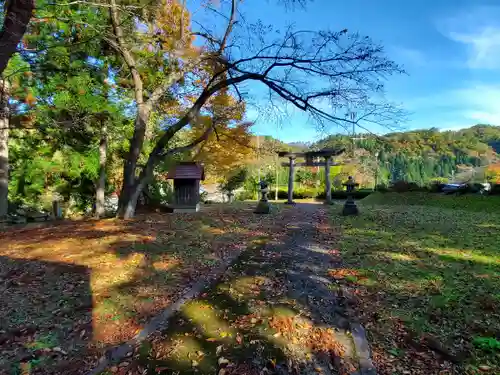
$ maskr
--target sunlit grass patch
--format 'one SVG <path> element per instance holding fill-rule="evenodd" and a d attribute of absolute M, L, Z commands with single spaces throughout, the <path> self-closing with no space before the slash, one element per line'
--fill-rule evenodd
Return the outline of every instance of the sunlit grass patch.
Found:
<path fill-rule="evenodd" d="M 269 283 L 271 281 L 267 278 L 259 276 L 255 277 L 245 276 L 247 277 L 242 277 L 235 280 L 227 286 L 227 293 L 234 299 L 248 299 L 255 298 L 259 296 L 261 292 L 261 286 Z"/>
<path fill-rule="evenodd" d="M 158 257 L 152 264 L 153 268 L 157 271 L 166 271 L 171 270 L 181 264 L 181 260 L 168 256 L 164 256 L 162 257 Z"/>
<path fill-rule="evenodd" d="M 414 255 L 402 253 L 384 252 L 380 252 L 381 255 L 396 261 L 414 261 L 418 260 L 418 257 L 414 256 Z M 409 245 L 411 245 L 415 244 L 415 242 L 414 242 Z M 408 245 L 408 241 L 407 243 L 404 245 Z"/>
<path fill-rule="evenodd" d="M 371 194 L 366 198 L 362 200 L 364 205 L 386 205 L 390 206 L 395 205 L 399 206 L 403 205 L 407 206 L 411 205 L 435 207 L 445 209 L 462 210 L 476 212 L 491 213 L 495 214 L 497 210 L 496 207 L 500 206 L 500 196 L 485 196 L 476 194 L 456 195 L 446 195 L 433 193 L 417 192 L 412 192 L 398 193 L 392 192 L 390 193 L 375 193 Z"/>
<path fill-rule="evenodd" d="M 500 352 L 487 352 L 472 344 L 476 336 L 500 336 L 500 307 L 494 297 L 500 289 L 500 227 L 495 226 L 500 220 L 500 215 L 490 208 L 484 212 L 477 212 L 478 208 L 486 204 L 484 198 L 438 197 L 429 204 L 427 197 L 417 194 L 404 195 L 386 194 L 369 198 L 366 203 L 361 203 L 363 213 L 358 217 L 343 218 L 335 212 L 333 219 L 335 223 L 342 226 L 343 232 L 339 246 L 346 267 L 351 270 L 352 276 L 338 279 L 351 287 L 359 289 L 362 295 L 361 302 L 365 304 L 363 317 L 373 336 L 372 342 L 385 350 L 390 354 L 396 344 L 401 346 L 398 350 L 406 347 L 400 332 L 412 331 L 419 335 L 431 335 L 452 353 L 462 358 L 471 375 L 478 364 L 497 365 Z M 449 200 L 459 198 L 452 205 Z M 487 204 L 494 205 L 494 199 Z M 404 323 L 404 330 L 398 325 Z M 462 208 L 457 202 L 465 204 Z M 380 205 L 381 201 L 389 205 Z"/>
<path fill-rule="evenodd" d="M 214 340 L 229 339 L 235 336 L 235 331 L 231 328 L 227 322 L 219 318 L 218 313 L 212 304 L 201 301 L 192 301 L 185 305 L 182 310 L 188 321 L 198 326 L 198 327 L 204 334 L 210 338 L 214 338 Z"/>

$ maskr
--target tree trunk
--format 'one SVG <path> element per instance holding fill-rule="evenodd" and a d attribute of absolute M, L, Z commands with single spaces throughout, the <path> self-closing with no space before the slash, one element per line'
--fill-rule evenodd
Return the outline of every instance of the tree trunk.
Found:
<path fill-rule="evenodd" d="M 288 199 L 286 203 L 289 204 L 294 204 L 293 200 L 294 180 L 294 173 L 295 175 L 294 168 L 294 157 L 289 157 L 289 172 L 288 191 Z"/>
<path fill-rule="evenodd" d="M 118 210 L 117 215 L 120 218 L 128 219 L 134 216 L 136 202 L 132 203 L 131 202 L 135 196 L 139 196 L 140 192 L 136 195 L 138 180 L 136 177 L 137 162 L 141 152 L 144 140 L 147 122 L 148 122 L 151 111 L 150 107 L 144 104 L 139 106 L 139 110 L 135 122 L 134 134 L 130 144 L 129 152 L 124 165 L 123 180 L 123 185 L 120 193 Z"/>
<path fill-rule="evenodd" d="M 133 186 L 130 186 L 127 190 L 127 200 L 120 200 L 118 209 L 117 216 L 122 219 L 130 219 L 134 217 L 137 203 L 139 197 L 146 185 L 149 177 L 147 172 L 143 171 L 137 179 Z M 121 196 L 125 191 L 122 189 Z"/>
<path fill-rule="evenodd" d="M 9 95 L 8 84 L 6 81 L 0 80 L 0 219 L 4 218 L 8 212 L 8 190 L 9 168 L 8 150 L 9 128 L 9 105 L 8 101 Z"/>
<path fill-rule="evenodd" d="M 331 204 L 332 202 L 331 194 L 332 186 L 331 188 L 330 170 L 331 158 L 329 157 L 325 157 L 325 203 L 327 204 Z"/>
<path fill-rule="evenodd" d="M 143 82 L 140 74 L 137 68 L 135 59 L 126 43 L 123 31 L 121 25 L 120 16 L 116 0 L 110 0 L 109 14 L 116 42 L 113 43 L 117 52 L 124 60 L 130 70 L 134 85 L 134 95 L 137 107 L 137 113 L 134 125 L 134 132 L 130 144 L 128 154 L 124 163 L 123 176 L 123 183 L 119 198 L 119 205 L 117 213 L 117 217 L 127 219 L 133 216 L 135 209 L 135 203 L 131 204 L 131 201 L 135 195 L 137 180 L 136 176 L 137 162 L 141 152 L 144 141 L 147 125 L 152 109 L 154 103 L 144 103 Z"/>
<path fill-rule="evenodd" d="M 6 2 L 6 13 L 3 26 L 0 32 L 0 75 L 2 74 L 6 67 L 11 56 L 16 52 L 17 46 L 20 42 L 27 28 L 27 26 L 32 16 L 33 11 L 35 7 L 35 0 L 10 0 Z"/>
<path fill-rule="evenodd" d="M 135 177 L 137 166 L 137 162 L 143 146 L 145 136 L 146 128 L 155 100 L 148 99 L 148 103 L 144 103 L 142 97 L 142 81 L 133 64 L 131 69 L 134 80 L 135 92 L 136 101 L 138 105 L 138 111 L 135 122 L 133 135 L 124 168 L 123 184 L 119 200 L 119 206 L 117 214 L 118 218 L 128 219 L 134 216 L 137 200 L 148 179 L 152 176 L 154 167 L 160 158 L 165 156 L 164 150 L 168 143 L 176 133 L 196 119 L 204 105 L 210 97 L 221 89 L 254 77 L 252 74 L 246 74 L 229 80 L 225 80 L 215 84 L 210 88 L 204 90 L 193 105 L 181 119 L 176 124 L 169 127 L 162 135 L 149 155 L 146 165 L 139 177 Z M 206 132 L 206 134 L 193 143 L 185 147 L 180 147 L 173 151 L 179 151 L 182 149 L 190 149 L 204 139 L 210 133 Z M 116 16 L 111 12 L 112 18 L 116 20 Z M 120 40 L 118 34 L 116 39 Z M 127 60 L 126 54 L 124 57 Z"/>
<path fill-rule="evenodd" d="M 101 130 L 101 136 L 99 148 L 99 178 L 96 191 L 96 208 L 95 215 L 97 219 L 105 215 L 105 198 L 106 176 L 107 149 L 107 128 L 105 124 L 103 124 Z"/>
<path fill-rule="evenodd" d="M 124 171 L 124 181 L 120 195 L 117 218 L 128 219 L 134 217 L 137 200 L 142 190 L 152 176 L 154 168 L 162 156 L 162 152 L 168 143 L 177 132 L 192 121 L 199 113 L 206 100 L 210 97 L 212 93 L 204 92 L 187 113 L 174 125 L 169 128 L 157 142 L 154 148 L 149 155 L 146 165 L 138 177 L 136 177 L 137 162 L 143 146 L 146 128 L 152 109 L 151 105 L 147 104 L 143 104 L 139 105 L 139 110 L 135 122 L 134 134 L 130 144 L 129 153 L 125 162 Z M 188 146 L 187 150 L 195 146 L 199 140 Z"/>

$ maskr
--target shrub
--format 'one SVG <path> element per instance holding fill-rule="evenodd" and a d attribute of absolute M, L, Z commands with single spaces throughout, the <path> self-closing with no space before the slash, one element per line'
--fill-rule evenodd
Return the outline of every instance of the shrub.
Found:
<path fill-rule="evenodd" d="M 374 192 L 371 190 L 365 189 L 361 189 L 359 190 L 355 190 L 353 194 L 354 199 L 361 199 L 365 198 Z M 332 199 L 347 199 L 348 195 L 346 191 L 333 191 L 332 189 L 332 193 L 331 195 Z M 324 199 L 326 198 L 325 193 L 324 191 L 318 194 L 317 193 L 317 198 L 320 199 Z"/>
<path fill-rule="evenodd" d="M 294 195 L 298 195 L 296 199 L 306 199 L 315 198 L 317 195 L 317 190 L 313 188 L 297 188 L 299 189 L 294 189 Z"/>
<path fill-rule="evenodd" d="M 243 185 L 243 189 L 251 194 L 251 198 L 247 198 L 250 199 L 255 199 L 255 197 L 257 197 L 259 189 L 259 185 L 258 184 L 259 182 L 256 176 L 250 175 L 252 176 L 248 176 Z"/>
<path fill-rule="evenodd" d="M 295 181 L 296 181 L 302 184 L 307 184 L 314 183 L 313 173 L 311 170 L 307 169 L 298 169 L 295 176 Z"/>
<path fill-rule="evenodd" d="M 293 199 L 307 199 L 314 198 L 318 195 L 316 189 L 308 188 L 295 188 L 293 192 Z M 286 199 L 288 198 L 288 194 L 287 190 L 280 189 L 279 191 L 278 189 L 278 199 Z"/>
<path fill-rule="evenodd" d="M 200 193 L 200 200 L 201 202 L 205 202 L 207 201 L 208 193 L 207 191 L 204 191 Z"/>
<path fill-rule="evenodd" d="M 383 184 L 378 184 L 375 188 L 376 191 L 379 192 L 384 193 L 389 191 L 389 187 L 388 189 L 387 185 Z"/>
<path fill-rule="evenodd" d="M 172 183 L 161 179 L 153 178 L 153 179 L 144 190 L 144 198 L 146 198 L 148 204 L 155 205 L 159 205 L 171 203 L 173 201 L 174 193 Z"/>
<path fill-rule="evenodd" d="M 473 193 L 479 193 L 482 189 L 483 191 L 483 185 L 480 183 L 474 183 L 469 185 L 468 186 L 468 192 Z"/>
<path fill-rule="evenodd" d="M 356 199 L 363 199 L 373 193 L 374 192 L 370 189 L 362 189 L 354 191 L 353 197 Z M 337 199 L 347 199 L 347 192 L 344 191 L 342 192 L 337 191 L 337 192 L 332 193 L 332 198 Z"/>
<path fill-rule="evenodd" d="M 324 189 L 323 191 L 319 191 L 313 188 L 304 188 L 300 188 L 294 189 L 293 195 L 293 199 L 310 199 L 314 198 L 321 199 L 326 199 Z M 363 199 L 374 192 L 370 189 L 362 189 L 354 191 L 354 199 Z M 347 199 L 347 192 L 343 191 L 333 190 L 332 188 L 332 199 Z M 288 194 L 287 190 L 281 189 L 278 192 L 278 199 L 288 199 Z"/>
<path fill-rule="evenodd" d="M 287 199 L 288 196 L 287 191 L 280 189 L 278 191 L 278 199 Z"/>
<path fill-rule="evenodd" d="M 248 174 L 248 173 L 247 169 L 243 168 L 241 168 L 233 174 L 225 181 L 219 185 L 219 189 L 224 192 L 227 193 L 233 192 L 235 190 L 240 188 L 245 182 L 247 178 Z"/>
<path fill-rule="evenodd" d="M 486 352 L 493 352 L 500 351 L 500 341 L 493 337 L 476 337 L 473 341 L 473 345 L 479 349 Z"/>
<path fill-rule="evenodd" d="M 443 183 L 436 181 L 435 181 L 428 185 L 428 191 L 432 193 L 441 193 L 443 190 Z"/>
<path fill-rule="evenodd" d="M 405 192 L 416 191 L 425 191 L 426 189 L 421 187 L 417 184 L 413 182 L 401 181 L 396 181 L 392 183 L 390 187 L 390 191 L 401 193 Z"/>
<path fill-rule="evenodd" d="M 236 193 L 235 198 L 237 200 L 243 201 L 246 200 L 250 200 L 254 199 L 255 195 L 255 193 L 251 191 L 245 190 L 243 190 Z"/>

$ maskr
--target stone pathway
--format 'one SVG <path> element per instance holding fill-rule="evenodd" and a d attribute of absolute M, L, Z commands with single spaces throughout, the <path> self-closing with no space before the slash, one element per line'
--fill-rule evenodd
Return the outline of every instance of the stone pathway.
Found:
<path fill-rule="evenodd" d="M 288 208 L 285 216 L 288 220 L 285 239 L 269 243 L 257 250 L 245 252 L 234 265 L 227 270 L 222 278 L 198 297 L 186 302 L 177 314 L 170 318 L 165 331 L 151 335 L 134 353 L 124 366 L 114 366 L 111 371 L 135 374 L 149 373 L 164 374 L 217 374 L 221 375 L 302 374 L 346 374 L 369 375 L 375 374 L 369 355 L 368 345 L 362 327 L 349 320 L 344 309 L 349 302 L 346 294 L 329 275 L 329 270 L 342 266 L 332 247 L 332 231 L 321 233 L 321 225 L 326 226 L 328 220 L 325 206 L 311 204 L 300 204 L 294 207 Z"/>
<path fill-rule="evenodd" d="M 316 326 L 334 330 L 336 340 L 345 348 L 342 358 L 343 366 L 339 365 L 338 358 L 333 358 L 333 369 L 329 358 L 321 354 L 313 362 L 317 371 L 318 365 L 324 374 L 331 374 L 340 372 L 364 374 L 376 374 L 371 362 L 368 344 L 363 329 L 359 324 L 348 320 L 344 307 L 349 302 L 346 294 L 329 275 L 330 270 L 341 267 L 341 261 L 332 250 L 330 245 L 321 240 L 321 236 L 318 231 L 318 221 L 328 222 L 326 209 L 315 204 L 298 204 L 295 208 L 298 214 L 287 226 L 288 234 L 288 240 L 280 246 L 271 249 L 279 254 L 278 261 L 271 262 L 271 271 L 267 276 L 284 279 L 288 297 L 294 300 L 309 311 L 312 323 Z M 258 258 L 255 263 L 260 263 Z"/>

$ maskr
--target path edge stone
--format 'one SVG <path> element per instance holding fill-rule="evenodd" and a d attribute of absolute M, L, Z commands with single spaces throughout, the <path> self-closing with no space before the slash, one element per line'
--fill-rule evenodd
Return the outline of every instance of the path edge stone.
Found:
<path fill-rule="evenodd" d="M 224 261 L 217 267 L 211 273 L 208 277 L 204 277 L 196 283 L 175 302 L 151 319 L 138 334 L 128 341 L 116 346 L 108 348 L 95 367 L 91 370 L 86 372 L 87 375 L 97 375 L 101 373 L 111 366 L 128 357 L 130 353 L 134 351 L 135 347 L 144 341 L 147 337 L 153 333 L 166 329 L 168 320 L 171 317 L 181 309 L 184 304 L 197 297 L 208 287 L 223 277 L 227 270 L 237 262 L 243 254 L 249 251 L 256 250 L 253 248 L 246 248 L 237 254 Z"/>
<path fill-rule="evenodd" d="M 376 369 L 372 361 L 371 356 L 371 351 L 364 327 L 360 323 L 354 322 L 350 322 L 350 329 L 354 345 L 355 355 L 358 361 L 359 365 L 359 371 L 352 375 L 377 375 Z"/>

